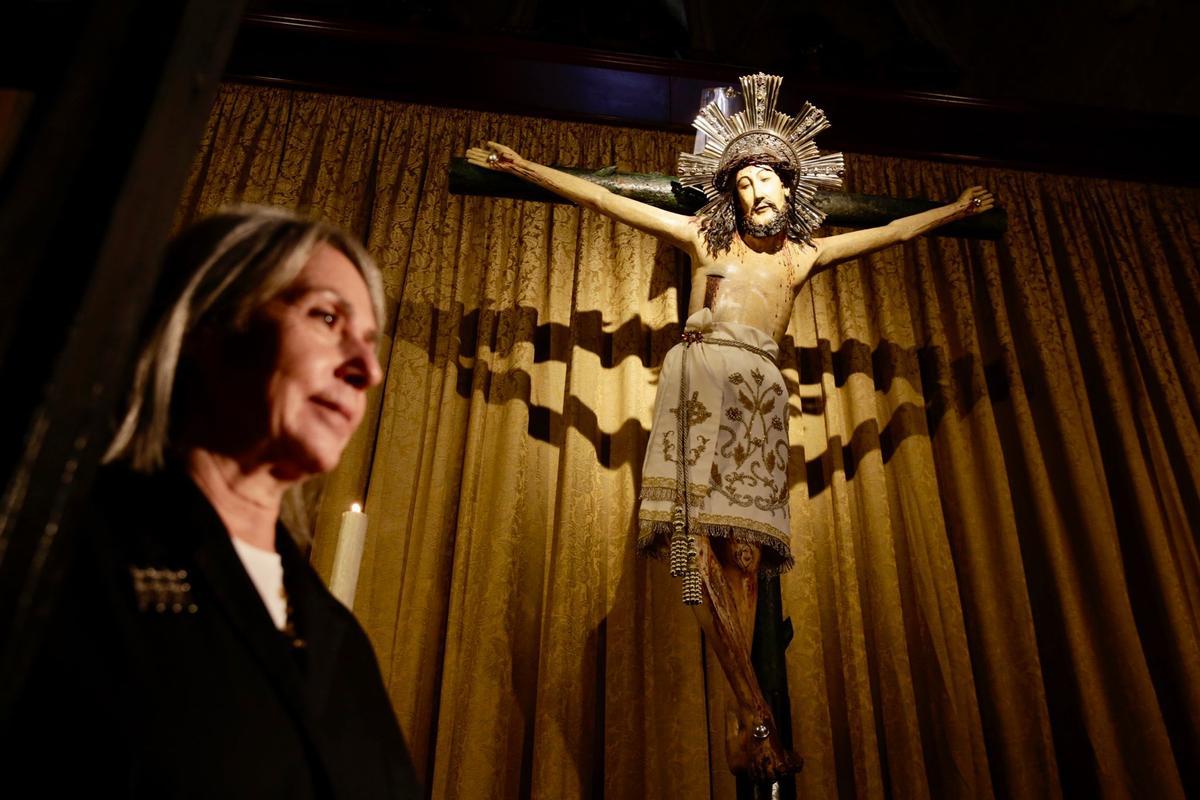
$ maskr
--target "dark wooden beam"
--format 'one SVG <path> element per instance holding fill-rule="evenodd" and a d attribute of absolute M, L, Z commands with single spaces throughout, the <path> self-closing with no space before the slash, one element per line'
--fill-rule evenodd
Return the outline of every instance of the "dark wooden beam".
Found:
<path fill-rule="evenodd" d="M 0 295 L 0 384 L 5 385 L 6 411 L 0 454 L 5 490 L 0 509 L 0 669 L 0 716 L 8 708 L 54 598 L 58 575 L 99 456 L 111 434 L 111 414 L 124 380 L 138 328 L 158 272 L 158 262 L 184 182 L 244 10 L 245 0 L 111 0 L 87 5 L 79 38 L 59 76 L 33 81 L 34 99 L 0 188 L 0 262 L 5 290 Z M 51 30 L 6 31 L 35 41 L 54 38 Z"/>
<path fill-rule="evenodd" d="M 754 69 L 621 54 L 493 36 L 461 36 L 310 17 L 252 14 L 246 18 L 227 72 L 230 79 L 271 85 L 389 98 L 440 105 L 688 132 L 704 87 L 735 84 L 738 76 Z M 820 140 L 826 149 L 1178 184 L 1200 185 L 1200 160 L 1194 157 L 1194 142 L 1200 140 L 1200 119 L 1028 102 L 990 100 L 924 92 L 878 90 L 806 81 L 803 76 L 787 76 L 781 108 L 797 107 L 806 98 L 823 108 L 835 125 Z"/>
<path fill-rule="evenodd" d="M 615 193 L 679 214 L 693 214 L 705 204 L 707 198 L 699 190 L 683 186 L 671 176 L 653 173 L 633 173 L 617 171 L 613 166 L 596 170 L 560 166 L 556 168 L 601 186 Z M 817 191 L 812 202 L 826 214 L 826 225 L 834 227 L 864 228 L 887 224 L 895 219 L 939 207 L 949 201 L 938 202 L 922 199 Z M 452 194 L 500 197 L 552 203 L 568 203 L 564 198 L 513 176 L 472 166 L 465 158 L 453 158 L 450 165 L 448 187 Z M 1007 215 L 1000 207 L 935 229 L 930 235 L 998 240 L 1007 228 Z"/>

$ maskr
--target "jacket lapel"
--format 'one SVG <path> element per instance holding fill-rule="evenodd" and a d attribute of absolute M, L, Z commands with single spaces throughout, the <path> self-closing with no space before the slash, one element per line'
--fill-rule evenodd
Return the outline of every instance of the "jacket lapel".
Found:
<path fill-rule="evenodd" d="M 282 558 L 287 588 L 293 604 L 293 611 L 298 635 L 310 645 L 305 650 L 307 661 L 305 689 L 309 707 L 317 716 L 325 706 L 333 681 L 337 679 L 338 656 L 348 621 L 345 612 L 323 585 L 290 536 L 283 527 L 279 525 L 276 536 L 276 547 Z"/>
<path fill-rule="evenodd" d="M 282 525 L 277 526 L 276 547 L 283 564 L 285 586 L 289 594 L 297 637 L 306 644 L 299 654 L 293 653 L 286 637 L 278 631 L 234 549 L 223 522 L 190 478 L 182 476 L 187 485 L 180 502 L 187 502 L 186 528 L 192 560 L 232 629 L 268 675 L 284 703 L 312 736 L 313 721 L 325 706 L 336 672 L 338 657 L 347 622 L 344 611 L 330 595 Z"/>
<path fill-rule="evenodd" d="M 275 627 L 267 610 L 235 551 L 223 523 L 201 493 L 193 485 L 187 527 L 192 536 L 187 544 L 191 550 L 191 559 L 201 578 L 210 591 L 217 607 L 236 636 L 267 674 L 283 702 L 299 721 L 305 719 L 300 671 L 288 650 L 287 642 Z"/>

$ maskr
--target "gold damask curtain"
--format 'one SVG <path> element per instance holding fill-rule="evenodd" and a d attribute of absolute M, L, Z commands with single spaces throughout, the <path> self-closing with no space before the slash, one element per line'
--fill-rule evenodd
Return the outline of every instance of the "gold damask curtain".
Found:
<path fill-rule="evenodd" d="M 1009 211 L 1010 231 L 1000 244 L 926 238 L 819 275 L 800 295 L 784 349 L 792 391 L 794 568 L 782 581 L 784 607 L 797 632 L 786 656 L 802 797 L 1177 797 L 1200 794 L 1200 557 L 1200 349 L 1194 322 L 1200 315 L 1198 191 L 851 155 L 847 177 L 851 191 L 951 199 L 967 184 L 986 183 Z M 381 359 L 388 375 L 341 467 L 320 486 L 313 562 L 328 575 L 341 511 L 363 496 L 371 527 L 354 609 L 374 643 L 401 725 L 433 798 L 733 798 L 723 752 L 718 668 L 662 566 L 634 557 L 634 504 L 659 365 L 677 330 L 677 258 L 648 237 L 576 207 L 447 195 L 447 161 L 481 139 L 497 139 L 542 162 L 670 172 L 685 136 L 241 86 L 221 91 L 179 213 L 183 221 L 240 200 L 303 208 L 359 233 L 382 264 L 388 295 Z"/>

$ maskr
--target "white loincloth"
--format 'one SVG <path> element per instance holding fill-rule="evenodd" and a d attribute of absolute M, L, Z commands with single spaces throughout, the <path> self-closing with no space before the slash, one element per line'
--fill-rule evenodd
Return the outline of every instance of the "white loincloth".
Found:
<path fill-rule="evenodd" d="M 682 342 L 669 351 L 663 362 L 650 440 L 644 461 L 639 513 L 638 549 L 658 553 L 672 536 L 672 514 L 677 503 L 685 508 L 689 532 L 715 537 L 728 537 L 762 545 L 761 573 L 776 574 L 792 567 L 788 497 L 788 400 L 786 384 L 775 362 L 779 347 L 767 333 L 751 326 L 729 323 L 713 323 L 711 312 L 705 308 L 688 318 Z M 686 361 L 686 403 L 680 403 Z M 686 429 L 686 442 L 680 442 L 680 425 Z M 682 466 L 678 458 L 682 450 L 687 456 Z M 685 425 L 680 409 L 688 415 Z"/>

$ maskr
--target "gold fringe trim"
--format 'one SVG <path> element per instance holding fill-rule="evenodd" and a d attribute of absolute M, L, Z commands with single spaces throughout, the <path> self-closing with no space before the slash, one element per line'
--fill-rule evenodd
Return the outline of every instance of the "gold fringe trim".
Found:
<path fill-rule="evenodd" d="M 639 496 L 639 501 L 662 501 L 674 503 L 678 498 L 678 491 L 673 481 L 671 486 L 643 486 Z M 689 496 L 689 504 L 702 509 L 708 493 L 707 487 L 693 484 L 688 486 Z"/>
<path fill-rule="evenodd" d="M 648 476 L 643 478 L 641 483 L 643 488 L 651 488 L 655 489 L 664 488 L 674 491 L 678 485 L 678 480 L 674 477 L 658 477 Z M 689 483 L 688 488 L 691 493 L 698 496 L 707 496 L 710 492 L 711 487 L 705 484 Z"/>
<path fill-rule="evenodd" d="M 715 538 L 730 538 L 762 546 L 765 553 L 758 572 L 765 577 L 776 576 L 790 570 L 794 565 L 794 559 L 790 551 L 790 546 L 777 535 L 737 525 L 714 523 L 694 518 L 690 521 L 695 533 Z M 659 550 L 667 545 L 673 532 L 668 513 L 667 519 L 652 519 L 643 514 L 639 521 L 638 550 L 645 556 L 660 558 Z"/>

